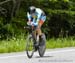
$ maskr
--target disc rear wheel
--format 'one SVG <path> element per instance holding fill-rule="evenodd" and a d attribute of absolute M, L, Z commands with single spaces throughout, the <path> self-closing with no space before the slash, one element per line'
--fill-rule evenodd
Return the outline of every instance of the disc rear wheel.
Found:
<path fill-rule="evenodd" d="M 44 33 L 41 38 L 41 41 L 39 43 L 39 49 L 38 50 L 40 57 L 43 57 L 46 49 L 46 38 Z"/>

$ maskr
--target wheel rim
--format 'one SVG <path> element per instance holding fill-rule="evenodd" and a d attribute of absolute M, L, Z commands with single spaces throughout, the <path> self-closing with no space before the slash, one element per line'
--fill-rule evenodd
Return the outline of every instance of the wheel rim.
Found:
<path fill-rule="evenodd" d="M 34 51 L 34 49 L 33 38 L 31 37 L 29 37 L 27 43 L 26 47 L 27 55 L 30 59 L 33 55 Z"/>

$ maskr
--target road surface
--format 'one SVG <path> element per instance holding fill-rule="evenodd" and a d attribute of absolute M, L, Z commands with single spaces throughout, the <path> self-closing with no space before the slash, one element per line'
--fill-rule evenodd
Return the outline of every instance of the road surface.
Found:
<path fill-rule="evenodd" d="M 26 56 L 26 52 L 22 52 L 12 53 L 8 53 L 10 54 L 6 53 L 0 54 L 0 63 L 75 63 L 75 48 L 62 48 L 60 49 L 50 49 L 46 50 L 44 57 L 40 58 L 38 54 L 38 52 L 35 52 L 33 57 L 30 59 Z"/>

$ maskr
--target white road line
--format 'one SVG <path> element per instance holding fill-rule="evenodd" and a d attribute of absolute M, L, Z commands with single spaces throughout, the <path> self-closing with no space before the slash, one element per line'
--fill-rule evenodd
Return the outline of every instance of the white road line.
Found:
<path fill-rule="evenodd" d="M 4 59 L 9 58 L 19 57 L 26 56 L 26 54 L 24 55 L 25 54 L 21 55 L 23 54 L 19 55 L 12 55 L 0 57 L 0 59 Z"/>
<path fill-rule="evenodd" d="M 52 51 L 47 51 L 47 54 L 52 53 L 56 53 L 67 52 L 75 51 L 75 49 L 67 49 L 63 50 L 59 49 L 61 50 L 56 51 L 58 50 Z"/>
<path fill-rule="evenodd" d="M 58 50 L 52 51 L 46 51 L 45 55 L 48 54 L 55 53 L 68 52 L 75 51 L 75 49 L 67 49 L 63 50 L 59 49 L 61 50 L 56 51 Z M 20 57 L 24 56 L 22 57 L 26 56 L 26 52 L 25 54 L 21 54 L 20 52 L 20 56 L 18 53 L 18 55 L 14 54 L 10 55 L 9 53 L 9 56 L 5 55 L 4 57 L 4 55 L 0 57 L 0 59 L 12 58 L 16 57 Z M 35 54 L 38 55 L 38 53 Z"/>

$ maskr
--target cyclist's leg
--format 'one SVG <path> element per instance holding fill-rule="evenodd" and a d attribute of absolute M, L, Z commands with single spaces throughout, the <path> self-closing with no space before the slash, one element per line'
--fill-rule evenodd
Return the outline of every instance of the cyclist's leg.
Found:
<path fill-rule="evenodd" d="M 36 26 L 33 26 L 33 31 L 34 29 L 33 35 L 35 43 L 36 41 Z"/>
<path fill-rule="evenodd" d="M 36 26 L 36 30 L 35 30 L 37 34 L 37 42 L 39 41 L 39 37 L 43 36 L 42 35 L 42 31 L 41 28 L 46 18 L 46 16 L 42 16 L 37 27 Z M 37 44 L 37 45 L 38 45 L 39 44 Z"/>
<path fill-rule="evenodd" d="M 38 34 L 40 37 L 42 34 L 41 26 L 43 25 L 44 21 L 42 20 L 40 20 L 37 28 Z"/>
<path fill-rule="evenodd" d="M 46 19 L 46 16 L 41 16 L 41 18 L 39 22 L 38 27 L 37 26 L 39 36 L 43 35 L 42 34 L 42 32 L 41 28 Z"/>

